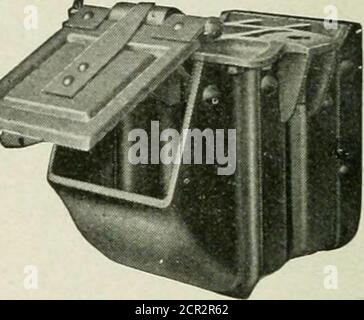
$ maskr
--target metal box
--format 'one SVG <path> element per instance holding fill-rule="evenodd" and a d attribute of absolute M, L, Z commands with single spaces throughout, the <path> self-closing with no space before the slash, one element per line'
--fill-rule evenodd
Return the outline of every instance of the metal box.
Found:
<path fill-rule="evenodd" d="M 275 271 L 291 258 L 342 247 L 354 237 L 359 223 L 361 195 L 361 145 L 362 58 L 361 27 L 355 23 L 339 22 L 336 29 L 326 28 L 322 20 L 237 11 L 224 12 L 220 18 L 204 18 L 185 15 L 176 9 L 149 4 L 118 3 L 112 9 L 85 5 L 76 0 L 68 20 L 59 31 L 0 82 L 0 117 L 1 143 L 7 147 L 22 147 L 41 142 L 55 143 L 47 179 L 62 199 L 83 236 L 105 255 L 116 262 L 235 297 L 246 298 L 260 278 Z M 191 128 L 236 129 L 236 169 L 233 175 L 216 175 L 217 164 L 147 164 L 133 165 L 128 161 L 129 131 L 142 127 L 148 134 L 155 119 L 164 128 L 173 128 L 180 131 Z"/>

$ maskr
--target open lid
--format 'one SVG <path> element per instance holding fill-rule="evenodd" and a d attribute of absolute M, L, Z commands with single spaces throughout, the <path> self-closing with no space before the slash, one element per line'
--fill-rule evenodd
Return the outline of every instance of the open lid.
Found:
<path fill-rule="evenodd" d="M 88 6 L 83 7 L 71 16 L 62 29 L 3 79 L 0 83 L 0 130 L 4 133 L 27 138 L 35 142 L 45 141 L 75 149 L 88 151 L 121 121 L 125 115 L 141 102 L 153 91 L 193 53 L 199 48 L 198 36 L 203 33 L 204 19 L 174 13 L 168 16 L 167 11 L 148 3 L 134 5 L 115 6 L 112 10 Z"/>

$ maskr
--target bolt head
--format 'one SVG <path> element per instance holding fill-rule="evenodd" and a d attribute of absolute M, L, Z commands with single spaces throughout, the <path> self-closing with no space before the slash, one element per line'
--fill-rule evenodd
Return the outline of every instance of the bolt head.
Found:
<path fill-rule="evenodd" d="M 275 94 L 278 88 L 278 82 L 276 78 L 274 76 L 270 75 L 265 75 L 267 76 L 264 76 L 261 82 L 261 88 L 264 94 L 270 95 Z"/>
<path fill-rule="evenodd" d="M 173 28 L 174 28 L 175 31 L 178 31 L 182 29 L 184 25 L 183 24 L 182 22 L 179 22 L 175 24 Z"/>
<path fill-rule="evenodd" d="M 84 72 L 89 68 L 89 64 L 87 63 L 81 63 L 78 68 L 78 69 L 80 72 Z"/>
<path fill-rule="evenodd" d="M 94 13 L 91 11 L 86 12 L 83 16 L 84 21 L 85 20 L 89 20 L 93 18 L 94 17 Z"/>
<path fill-rule="evenodd" d="M 211 99 L 212 106 L 213 105 L 215 106 L 218 105 L 220 101 L 218 97 L 215 97 Z"/>
<path fill-rule="evenodd" d="M 63 85 L 67 87 L 71 85 L 72 85 L 72 84 L 74 81 L 74 77 L 72 76 L 66 76 L 63 80 Z"/>

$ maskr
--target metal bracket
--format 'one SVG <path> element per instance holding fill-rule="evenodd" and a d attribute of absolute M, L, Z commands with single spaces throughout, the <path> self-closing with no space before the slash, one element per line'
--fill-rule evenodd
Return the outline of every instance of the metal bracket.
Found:
<path fill-rule="evenodd" d="M 86 48 L 84 52 L 80 55 L 45 87 L 44 91 L 48 93 L 73 98 L 112 58 L 122 50 L 144 21 L 153 5 L 151 4 L 139 4 L 131 9 L 128 14 L 117 22 L 95 41 Z"/>

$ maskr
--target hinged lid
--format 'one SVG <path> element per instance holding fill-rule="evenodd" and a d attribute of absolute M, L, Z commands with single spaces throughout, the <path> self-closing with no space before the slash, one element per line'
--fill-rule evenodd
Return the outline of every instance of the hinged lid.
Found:
<path fill-rule="evenodd" d="M 71 148 L 88 151 L 122 120 L 124 116 L 153 91 L 182 63 L 199 48 L 198 37 L 203 33 L 204 19 L 193 19 L 181 14 L 173 14 L 160 25 L 147 23 L 148 16 L 156 7 L 148 2 L 128 7 L 125 14 L 106 14 L 104 8 L 85 7 L 70 18 L 71 24 L 67 22 L 62 30 L 57 33 L 41 47 L 0 82 L 0 131 L 13 133 L 20 136 L 31 137 L 33 141 L 46 141 Z M 82 23 L 91 19 L 97 19 L 96 24 Z"/>

